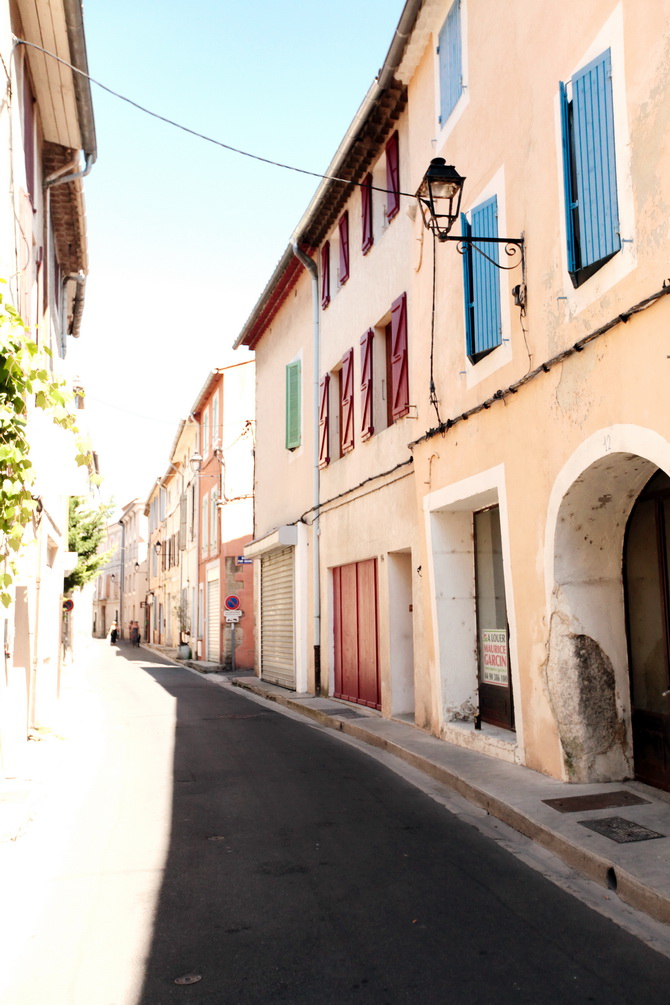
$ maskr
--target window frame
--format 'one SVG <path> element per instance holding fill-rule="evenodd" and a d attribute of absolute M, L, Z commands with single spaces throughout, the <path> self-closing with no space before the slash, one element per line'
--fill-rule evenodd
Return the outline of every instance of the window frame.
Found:
<path fill-rule="evenodd" d="M 292 451 L 300 447 L 301 443 L 301 426 L 302 422 L 301 409 L 301 360 L 297 359 L 286 365 L 285 372 L 285 448 Z"/>
<path fill-rule="evenodd" d="M 503 342 L 503 330 L 501 300 L 501 271 L 471 244 L 466 244 L 463 253 L 463 273 L 466 351 L 469 361 L 474 365 L 487 356 Z M 494 194 L 473 207 L 470 213 L 471 220 L 465 212 L 461 214 L 461 232 L 464 238 L 477 237 L 498 237 L 498 197 Z M 477 242 L 484 254 L 494 261 L 499 259 L 499 245 L 495 243 Z"/>
<path fill-rule="evenodd" d="M 607 47 L 573 74 L 567 83 L 559 82 L 563 184 L 568 270 L 573 286 L 577 288 L 590 278 L 622 249 L 618 190 L 611 47 Z"/>
<path fill-rule="evenodd" d="M 349 215 L 348 210 L 345 210 L 338 222 L 339 250 L 339 270 L 338 281 L 340 286 L 344 285 L 350 277 L 350 255 L 349 232 Z"/>
<path fill-rule="evenodd" d="M 438 35 L 437 53 L 438 57 L 439 105 L 438 123 L 443 127 L 451 116 L 464 92 L 463 77 L 463 22 L 461 6 L 461 0 L 454 0 L 443 23 Z"/>

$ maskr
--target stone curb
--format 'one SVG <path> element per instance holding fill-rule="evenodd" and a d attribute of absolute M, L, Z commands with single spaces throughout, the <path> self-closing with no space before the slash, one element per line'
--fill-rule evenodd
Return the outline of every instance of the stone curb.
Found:
<path fill-rule="evenodd" d="M 338 730 L 364 742 L 384 750 L 453 790 L 469 801 L 552 853 L 580 874 L 613 891 L 626 904 L 665 924 L 670 924 L 670 900 L 603 856 L 584 848 L 446 767 L 410 750 L 395 742 L 372 732 L 360 724 L 337 719 L 317 708 L 307 706 L 291 698 L 245 681 L 233 680 L 234 685 L 310 718 L 329 728 Z"/>

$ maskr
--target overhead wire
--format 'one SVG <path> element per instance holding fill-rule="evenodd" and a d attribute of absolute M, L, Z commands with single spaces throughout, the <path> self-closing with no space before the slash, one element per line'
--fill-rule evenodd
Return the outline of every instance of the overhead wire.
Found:
<path fill-rule="evenodd" d="M 94 78 L 89 74 L 56 54 L 34 43 L 16 36 L 12 36 L 15 47 L 21 45 L 32 48 L 55 60 L 86 79 L 99 88 L 147 115 L 197 138 L 233 153 L 265 164 L 323 180 L 327 180 L 363 188 L 364 183 L 295 166 L 244 150 L 217 139 L 152 110 Z M 370 189 L 388 194 L 390 190 L 384 187 L 368 185 Z M 397 195 L 413 199 L 417 196 L 413 193 L 397 192 Z"/>

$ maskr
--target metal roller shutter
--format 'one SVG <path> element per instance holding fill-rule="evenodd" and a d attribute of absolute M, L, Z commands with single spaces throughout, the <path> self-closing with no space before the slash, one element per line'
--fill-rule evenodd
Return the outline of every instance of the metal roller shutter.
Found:
<path fill-rule="evenodd" d="M 207 581 L 207 661 L 219 663 L 220 657 L 220 624 L 221 618 L 220 595 L 220 583 L 218 579 Z"/>
<path fill-rule="evenodd" d="M 286 548 L 263 557 L 261 567 L 261 676 L 263 680 L 295 690 L 293 548 Z"/>

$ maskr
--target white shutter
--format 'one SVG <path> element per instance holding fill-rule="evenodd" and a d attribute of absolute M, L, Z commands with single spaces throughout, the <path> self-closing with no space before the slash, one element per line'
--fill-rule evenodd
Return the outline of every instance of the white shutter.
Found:
<path fill-rule="evenodd" d="M 216 663 L 220 663 L 220 622 L 221 618 L 220 595 L 220 582 L 218 578 L 207 582 L 207 661 Z"/>
<path fill-rule="evenodd" d="M 261 566 L 261 676 L 263 680 L 295 690 L 294 611 L 294 548 L 287 548 L 263 556 Z"/>

